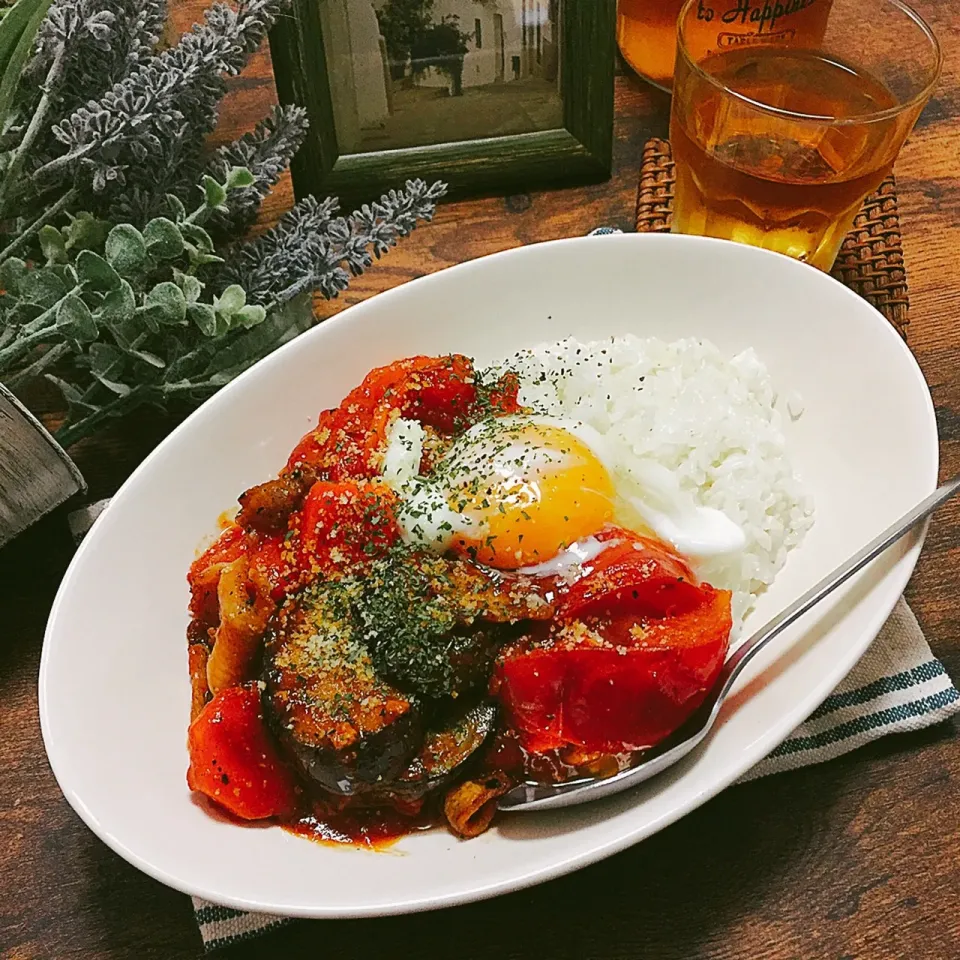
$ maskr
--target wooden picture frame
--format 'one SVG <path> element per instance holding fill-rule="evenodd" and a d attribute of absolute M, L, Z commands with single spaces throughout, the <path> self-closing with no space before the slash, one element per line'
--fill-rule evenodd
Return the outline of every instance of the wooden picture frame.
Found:
<path fill-rule="evenodd" d="M 613 133 L 613 90 L 615 63 L 615 0 L 559 0 L 558 80 L 562 107 L 562 127 L 550 130 L 370 152 L 345 153 L 339 148 L 328 64 L 321 27 L 320 6 L 331 0 L 293 0 L 290 14 L 277 22 L 270 39 L 280 102 L 305 106 L 311 123 L 306 142 L 293 160 L 293 174 L 297 195 L 339 196 L 345 208 L 366 201 L 410 178 L 441 179 L 449 184 L 448 199 L 493 193 L 512 194 L 529 190 L 601 181 L 610 177 Z"/>

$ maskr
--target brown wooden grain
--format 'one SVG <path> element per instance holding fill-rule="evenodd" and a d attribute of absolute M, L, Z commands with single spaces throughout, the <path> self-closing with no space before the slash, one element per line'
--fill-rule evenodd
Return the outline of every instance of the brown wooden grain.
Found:
<path fill-rule="evenodd" d="M 226 952 L 229 957 L 393 958 L 673 960 L 887 960 L 960 958 L 960 756 L 954 723 L 919 734 L 893 737 L 844 759 L 729 790 L 663 833 L 599 865 L 529 891 L 442 913 L 371 921 L 300 923 Z M 149 879 L 117 857 L 86 829 L 61 796 L 45 760 L 37 719 L 36 681 L 43 627 L 54 592 L 73 550 L 62 512 L 52 515 L 0 554 L 3 621 L 0 658 L 0 955 L 4 960 L 44 958 L 195 958 L 201 953 L 188 899 Z M 911 304 L 910 340 L 933 391 L 940 426 L 944 476 L 960 470 L 960 95 L 960 8 L 950 0 L 917 0 L 941 38 L 947 56 L 943 83 L 897 165 Z M 618 79 L 614 179 L 591 188 L 472 201 L 449 206 L 334 304 L 320 304 L 326 315 L 391 286 L 457 262 L 531 241 L 581 234 L 599 223 L 630 229 L 641 146 L 647 136 L 665 134 L 666 99 L 627 75 Z M 937 515 L 908 595 L 937 653 L 960 678 L 960 502 Z M 146 413 L 76 452 L 95 498 L 110 494 L 172 424 L 172 419 Z M 220 134 L 232 136 L 268 111 L 273 96 L 267 58 L 262 54 L 233 89 Z M 174 5 L 181 28 L 200 12 L 204 0 L 180 0 Z M 282 183 L 267 212 L 275 218 L 291 200 L 290 184 Z"/>

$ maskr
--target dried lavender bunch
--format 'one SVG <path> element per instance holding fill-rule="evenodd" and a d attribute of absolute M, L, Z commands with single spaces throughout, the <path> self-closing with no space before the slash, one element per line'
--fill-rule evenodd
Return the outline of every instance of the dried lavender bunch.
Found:
<path fill-rule="evenodd" d="M 204 165 L 204 142 L 216 123 L 219 104 L 225 92 L 224 76 L 239 72 L 289 0 L 241 0 L 235 9 L 222 1 L 208 8 L 204 19 L 169 49 L 154 55 L 164 20 L 165 0 L 56 0 L 39 32 L 35 53 L 25 72 L 30 82 L 24 84 L 12 125 L 15 145 L 7 154 L 6 175 L 0 183 L 0 215 L 37 221 L 36 229 L 63 208 L 55 206 L 64 194 L 99 214 L 125 215 L 137 212 L 142 223 L 161 209 L 167 193 L 186 201 Z"/>
<path fill-rule="evenodd" d="M 286 0 L 246 0 L 235 10 L 223 3 L 214 4 L 206 13 L 204 24 L 195 26 L 177 45 L 144 63 L 103 95 L 99 101 L 81 107 L 53 127 L 53 133 L 67 151 L 34 171 L 40 183 L 68 176 L 89 176 L 94 193 L 102 192 L 114 180 L 123 185 L 128 166 L 141 163 L 169 137 L 181 141 L 189 134 L 199 146 L 215 125 L 218 105 L 225 92 L 223 76 L 239 73 L 251 53 L 258 48 Z"/>
<path fill-rule="evenodd" d="M 443 183 L 428 186 L 422 179 L 407 181 L 403 191 L 392 190 L 373 203 L 362 207 L 347 217 L 337 216 L 337 200 L 318 201 L 312 197 L 306 198 L 285 215 L 276 227 L 255 241 L 241 247 L 220 272 L 220 282 L 235 283 L 244 287 L 253 301 L 269 307 L 285 302 L 307 290 L 318 290 L 327 298 L 335 297 L 348 286 L 351 274 L 357 276 L 413 230 L 418 220 L 431 220 L 436 202 L 447 190 Z"/>
<path fill-rule="evenodd" d="M 8 120 L 8 134 L 12 132 L 18 145 L 9 155 L 4 183 L 0 188 L 0 201 L 5 201 L 9 194 L 19 191 L 21 208 L 37 195 L 36 182 L 31 175 L 25 184 L 19 180 L 57 158 L 62 152 L 54 133 L 58 120 L 69 115 L 82 104 L 92 102 L 113 84 L 122 80 L 144 57 L 151 56 L 160 38 L 166 14 L 165 0 L 55 0 L 37 34 L 35 52 L 24 72 L 27 82 L 22 84 L 16 114 Z"/>
<path fill-rule="evenodd" d="M 143 60 L 152 56 L 160 39 L 166 18 L 166 0 L 57 0 L 40 29 L 37 39 L 37 52 L 30 65 L 32 79 L 41 80 L 57 57 L 64 57 L 66 64 L 64 80 L 57 92 L 57 112 L 62 118 L 87 101 L 97 98 L 103 91 L 122 79 Z"/>
<path fill-rule="evenodd" d="M 225 76 L 239 71 L 288 0 L 240 0 L 236 8 L 215 2 L 204 20 L 169 50 L 154 53 L 163 27 L 164 0 L 54 0 L 19 0 L 21 25 L 30 24 L 29 41 L 16 43 L 21 58 L 0 59 L 0 378 L 16 390 L 43 375 L 59 386 L 70 412 L 57 437 L 67 446 L 138 405 L 201 400 L 312 321 L 310 293 L 333 297 L 422 220 L 429 220 L 446 186 L 417 180 L 344 217 L 336 200 L 303 199 L 275 228 L 256 241 L 243 243 L 242 233 L 304 139 L 308 120 L 300 107 L 279 107 L 251 132 L 211 153 L 204 148 L 225 90 Z M 0 41 L 8 40 L 13 27 L 0 17 Z M 199 182 L 204 202 L 189 214 Z M 32 61 L 21 69 L 35 37 Z"/>

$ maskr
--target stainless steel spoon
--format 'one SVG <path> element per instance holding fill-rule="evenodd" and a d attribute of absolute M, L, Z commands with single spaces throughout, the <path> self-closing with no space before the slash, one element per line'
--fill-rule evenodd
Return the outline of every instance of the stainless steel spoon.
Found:
<path fill-rule="evenodd" d="M 586 777 L 553 784 L 528 781 L 517 786 L 500 798 L 498 806 L 501 810 L 526 811 L 569 806 L 596 800 L 625 790 L 660 773 L 680 760 L 703 741 L 714 724 L 724 701 L 742 671 L 755 655 L 786 628 L 916 526 L 960 489 L 960 475 L 943 485 L 771 620 L 740 646 L 726 662 L 712 690 L 704 702 L 682 727 L 641 757 L 635 766 L 607 778 Z"/>

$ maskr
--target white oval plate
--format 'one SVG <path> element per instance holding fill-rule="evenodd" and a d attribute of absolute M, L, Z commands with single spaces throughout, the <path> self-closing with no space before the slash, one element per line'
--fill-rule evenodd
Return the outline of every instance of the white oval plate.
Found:
<path fill-rule="evenodd" d="M 871 306 L 830 277 L 779 255 L 731 243 L 688 237 L 625 235 L 555 241 L 495 254 L 407 284 L 345 311 L 264 360 L 209 401 L 162 443 L 124 485 L 81 546 L 62 583 L 47 626 L 40 675 L 40 713 L 48 757 L 64 794 L 91 829 L 132 864 L 174 888 L 234 907 L 302 917 L 354 917 L 422 910 L 489 897 L 557 876 L 619 851 L 660 829 L 716 794 L 776 747 L 834 688 L 873 640 L 907 581 L 920 548 L 920 536 L 904 541 L 785 636 L 754 666 L 705 746 L 661 778 L 609 800 L 552 813 L 503 815 L 489 834 L 461 843 L 442 829 L 404 839 L 385 854 L 317 845 L 273 827 L 243 827 L 213 818 L 187 791 L 185 735 L 189 709 L 186 645 L 186 571 L 198 547 L 242 490 L 273 475 L 322 408 L 335 405 L 372 367 L 409 354 L 463 352 L 483 361 L 540 341 L 571 335 L 586 339 L 623 334 L 708 337 L 729 353 L 754 346 L 783 392 L 799 390 L 806 404 L 802 417 L 787 427 L 793 460 L 816 499 L 817 523 L 749 620 L 761 623 L 934 488 L 937 472 L 937 434 L 930 396 L 917 364 L 894 330 Z"/>

